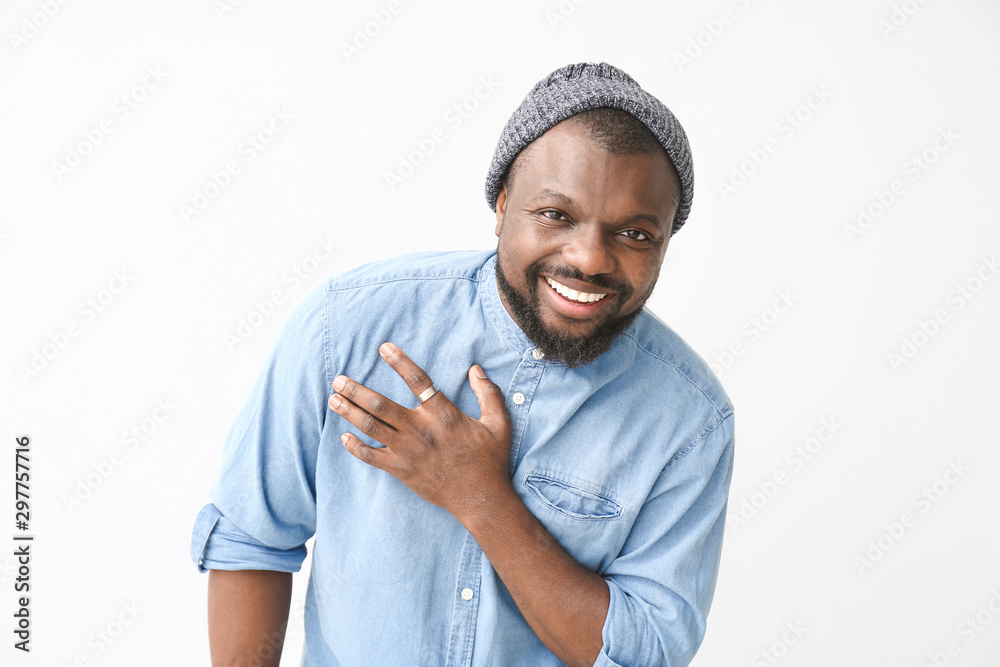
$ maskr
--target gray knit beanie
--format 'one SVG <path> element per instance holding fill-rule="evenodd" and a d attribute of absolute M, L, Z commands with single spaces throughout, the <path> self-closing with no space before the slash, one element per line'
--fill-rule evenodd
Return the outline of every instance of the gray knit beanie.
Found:
<path fill-rule="evenodd" d="M 485 191 L 487 202 L 494 211 L 504 175 L 518 154 L 533 141 L 558 122 L 586 110 L 599 107 L 614 107 L 628 112 L 649 128 L 663 146 L 678 175 L 681 189 L 680 198 L 671 233 L 676 233 L 689 216 L 693 194 L 693 172 L 690 146 L 683 128 L 669 109 L 639 86 L 627 73 L 606 63 L 579 63 L 558 69 L 536 84 L 507 122 L 496 148 L 487 177 Z"/>

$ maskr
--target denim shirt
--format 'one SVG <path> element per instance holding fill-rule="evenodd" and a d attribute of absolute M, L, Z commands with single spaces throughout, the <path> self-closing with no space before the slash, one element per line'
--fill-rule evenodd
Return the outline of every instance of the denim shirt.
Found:
<path fill-rule="evenodd" d="M 353 457 L 340 443 L 340 434 L 351 431 L 369 445 L 380 446 L 327 407 L 334 377 L 343 373 L 408 408 L 418 403 L 404 382 L 378 355 L 378 345 L 391 340 L 428 373 L 441 391 L 467 414 L 479 418 L 479 405 L 466 377 L 474 362 L 503 390 L 513 426 L 509 471 L 513 486 L 529 510 L 583 567 L 604 577 L 611 593 L 598 666 L 646 667 L 687 665 L 701 643 L 717 578 L 734 449 L 734 420 L 731 402 L 707 364 L 668 327 L 646 309 L 598 360 L 573 369 L 542 357 L 512 319 L 499 299 L 494 272 L 495 251 L 418 253 L 363 266 L 331 279 L 307 296 L 290 317 L 227 438 L 219 474 L 193 528 L 192 557 L 200 569 L 298 571 L 306 554 L 304 543 L 315 534 L 304 616 L 306 638 L 302 666 L 423 666 L 562 665 L 536 636 L 472 536 L 450 513 L 420 498 L 396 478 Z"/>

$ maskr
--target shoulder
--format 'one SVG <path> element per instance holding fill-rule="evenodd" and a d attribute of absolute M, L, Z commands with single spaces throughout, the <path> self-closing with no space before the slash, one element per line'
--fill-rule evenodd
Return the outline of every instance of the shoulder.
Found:
<path fill-rule="evenodd" d="M 662 386 L 667 391 L 687 394 L 690 400 L 701 404 L 714 414 L 716 422 L 724 420 L 733 413 L 733 405 L 719 379 L 700 355 L 669 326 L 647 308 L 640 315 L 623 335 L 636 347 L 636 363 L 649 369 L 667 381 Z"/>
<path fill-rule="evenodd" d="M 422 306 L 436 305 L 458 296 L 464 287 L 473 295 L 477 290 L 483 266 L 496 251 L 415 252 L 363 264 L 327 279 L 315 287 L 298 302 L 285 325 L 285 336 L 300 337 L 306 332 L 314 334 L 328 326 L 335 313 L 343 314 L 345 307 L 357 317 L 378 317 L 388 309 L 412 308 L 417 296 Z M 452 283 L 445 289 L 441 289 L 444 283 Z"/>
<path fill-rule="evenodd" d="M 419 283 L 429 281 L 467 281 L 471 286 L 478 281 L 480 271 L 485 263 L 495 252 L 490 250 L 478 251 L 429 251 L 409 253 L 395 257 L 364 264 L 329 279 L 325 285 L 326 292 L 355 291 L 396 283 Z"/>

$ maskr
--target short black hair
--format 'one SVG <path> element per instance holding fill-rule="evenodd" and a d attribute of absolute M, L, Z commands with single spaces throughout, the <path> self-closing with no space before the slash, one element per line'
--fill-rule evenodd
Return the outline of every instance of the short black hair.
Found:
<path fill-rule="evenodd" d="M 569 117 L 582 124 L 589 138 L 609 153 L 619 155 L 652 154 L 659 150 L 665 151 L 661 143 L 647 126 L 627 111 L 612 107 L 595 107 Z M 514 177 L 522 163 L 526 159 L 532 144 L 528 144 L 514 159 L 501 179 L 508 192 L 512 187 Z M 675 204 L 679 199 L 679 191 L 675 196 Z"/>

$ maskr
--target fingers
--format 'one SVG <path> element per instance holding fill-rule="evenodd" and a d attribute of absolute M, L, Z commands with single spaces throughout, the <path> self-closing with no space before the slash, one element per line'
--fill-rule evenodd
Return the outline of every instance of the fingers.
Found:
<path fill-rule="evenodd" d="M 402 408 L 383 396 L 351 380 L 345 376 L 338 376 L 333 383 L 338 393 L 333 394 L 328 401 L 329 407 L 365 433 L 387 447 L 383 448 L 371 447 L 349 432 L 342 434 L 341 440 L 346 449 L 357 458 L 370 465 L 387 471 L 392 464 L 393 455 L 389 447 L 398 433 L 391 425 L 375 417 L 374 414 L 386 416 Z M 356 402 L 374 412 L 368 412 L 346 397 L 352 396 Z"/>
<path fill-rule="evenodd" d="M 339 375 L 334 380 L 333 389 L 347 400 L 381 421 L 395 427 L 401 420 L 405 409 L 381 394 L 343 375 Z M 333 399 L 331 395 L 331 406 L 333 409 Z"/>
<path fill-rule="evenodd" d="M 364 444 L 360 439 L 350 434 L 346 433 L 341 436 L 341 440 L 346 449 L 357 458 L 363 462 L 386 471 L 392 466 L 392 461 L 393 453 L 387 448 L 377 448 Z"/>
<path fill-rule="evenodd" d="M 380 354 L 385 360 L 402 378 L 413 393 L 418 396 L 433 385 L 430 377 L 398 348 L 391 343 L 385 342 L 379 349 Z M 439 391 L 422 404 L 435 404 L 445 398 Z"/>
<path fill-rule="evenodd" d="M 503 393 L 497 385 L 488 379 L 482 367 L 474 364 L 469 371 L 470 384 L 478 399 L 481 415 L 480 421 L 493 433 L 498 434 L 506 433 L 509 428 L 510 422 L 504 401 Z"/>
<path fill-rule="evenodd" d="M 343 378 L 343 391 L 354 394 L 365 407 L 375 410 L 375 414 L 364 409 L 347 398 L 345 394 L 336 393 L 331 396 L 328 402 L 330 408 L 364 433 L 387 446 L 393 445 L 398 431 L 390 424 L 374 415 L 379 414 L 391 419 L 393 414 L 392 405 L 397 409 L 402 409 L 384 397 L 348 379 Z M 341 383 L 342 378 L 338 376 L 338 383 Z"/>

